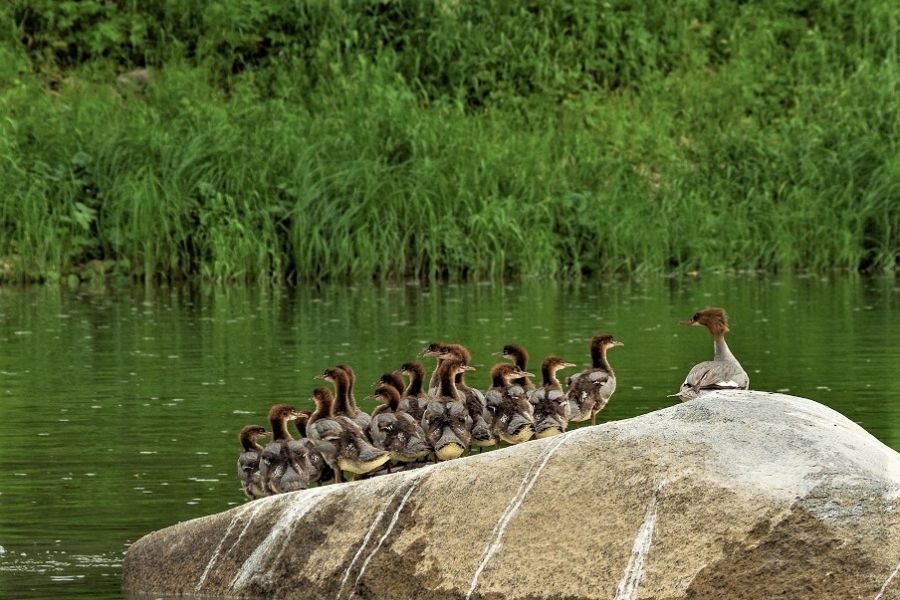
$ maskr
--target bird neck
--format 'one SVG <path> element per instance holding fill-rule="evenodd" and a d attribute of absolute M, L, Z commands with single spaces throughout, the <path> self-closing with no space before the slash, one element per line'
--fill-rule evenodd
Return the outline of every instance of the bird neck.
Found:
<path fill-rule="evenodd" d="M 517 367 L 523 371 L 527 371 L 527 364 L 528 356 L 520 351 L 513 353 L 514 363 Z"/>
<path fill-rule="evenodd" d="M 407 396 L 418 396 L 422 391 L 423 386 L 424 372 L 418 370 L 410 371 L 410 381 L 404 393 Z"/>
<path fill-rule="evenodd" d="M 598 346 L 594 346 L 591 348 L 592 368 L 597 369 L 602 368 L 608 371 L 613 372 L 607 358 L 607 347 L 600 345 Z"/>
<path fill-rule="evenodd" d="M 517 351 L 512 354 L 514 360 L 514 364 L 523 371 L 527 371 L 527 367 L 528 355 L 522 351 Z M 526 377 L 521 377 L 511 380 L 511 384 L 519 385 L 523 387 L 528 387 L 530 383 L 529 377 L 525 376 Z"/>
<path fill-rule="evenodd" d="M 465 372 L 461 372 L 456 375 L 455 380 L 455 385 L 458 389 L 462 387 L 467 387 L 465 381 Z"/>
<path fill-rule="evenodd" d="M 730 350 L 725 340 L 723 333 L 714 333 L 714 360 L 719 361 L 733 362 L 737 364 L 737 360 Z"/>
<path fill-rule="evenodd" d="M 441 368 L 444 361 L 441 358 L 437 359 L 435 368 L 430 379 L 430 388 L 440 388 L 441 382 Z"/>
<path fill-rule="evenodd" d="M 399 410 L 399 404 L 400 400 L 399 395 L 390 395 L 387 400 L 386 404 L 389 410 L 394 413 Z"/>
<path fill-rule="evenodd" d="M 270 420 L 270 424 L 272 432 L 272 441 L 281 441 L 292 440 L 293 438 L 289 432 L 287 426 L 287 419 L 283 417 L 274 417 Z"/>
<path fill-rule="evenodd" d="M 441 374 L 439 392 L 440 396 L 458 399 L 459 397 L 454 375 L 448 369 Z"/>
<path fill-rule="evenodd" d="M 542 384 L 544 388 L 561 389 L 561 385 L 556 376 L 557 368 L 549 365 L 542 365 Z"/>
<path fill-rule="evenodd" d="M 345 414 L 351 417 L 355 417 L 357 413 L 355 403 L 351 394 L 351 387 L 349 379 L 346 375 L 340 375 L 334 379 L 335 389 L 335 393 L 334 412 Z"/>
<path fill-rule="evenodd" d="M 241 434 L 240 441 L 245 452 L 254 451 L 259 451 L 263 449 L 256 441 L 256 436 L 250 432 L 246 432 Z"/>
<path fill-rule="evenodd" d="M 295 425 L 301 438 L 307 438 L 307 425 L 311 416 L 304 413 L 304 415 L 300 417 L 295 421 Z"/>
<path fill-rule="evenodd" d="M 331 418 L 333 415 L 334 405 L 331 403 L 327 403 L 316 399 L 316 406 L 314 411 L 308 419 L 306 425 L 307 427 L 317 420 Z"/>
<path fill-rule="evenodd" d="M 492 386 L 498 388 L 504 388 L 508 386 L 507 381 L 504 376 L 502 372 L 492 374 Z"/>

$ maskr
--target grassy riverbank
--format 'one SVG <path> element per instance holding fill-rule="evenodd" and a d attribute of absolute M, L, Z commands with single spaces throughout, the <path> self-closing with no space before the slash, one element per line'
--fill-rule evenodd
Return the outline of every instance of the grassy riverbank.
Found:
<path fill-rule="evenodd" d="M 697 1 L 636 8 L 630 3 L 540 3 L 368 2 L 233 2 L 152 3 L 153 8 L 118 7 L 116 3 L 15 2 L 0 9 L 0 267 L 6 280 L 55 280 L 73 275 L 255 281 L 416 276 L 482 277 L 508 275 L 644 272 L 719 268 L 896 270 L 900 261 L 900 67 L 896 36 L 900 20 L 894 2 L 808 3 L 790 9 L 775 1 L 724 8 Z M 116 80 L 117 74 L 148 66 L 147 84 Z"/>

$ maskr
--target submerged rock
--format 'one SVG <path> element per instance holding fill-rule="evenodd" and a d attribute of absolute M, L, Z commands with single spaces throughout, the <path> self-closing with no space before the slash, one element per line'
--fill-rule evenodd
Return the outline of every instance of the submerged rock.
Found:
<path fill-rule="evenodd" d="M 145 536 L 129 548 L 124 565 L 124 588 L 130 593 L 296 598 L 536 599 L 540 598 L 665 599 L 900 599 L 900 456 L 842 415 L 813 401 L 785 395 L 731 390 L 636 418 L 578 430 L 489 453 L 365 481 L 323 487 L 254 501 L 226 512 L 186 522 Z"/>

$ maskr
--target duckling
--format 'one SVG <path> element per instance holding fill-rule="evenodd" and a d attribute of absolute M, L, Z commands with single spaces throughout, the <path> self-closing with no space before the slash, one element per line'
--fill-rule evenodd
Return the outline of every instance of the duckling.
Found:
<path fill-rule="evenodd" d="M 510 444 L 515 444 L 527 441 L 531 438 L 534 432 L 534 421 L 531 403 L 528 400 L 525 390 L 519 385 L 513 385 L 511 381 L 524 377 L 534 377 L 531 373 L 524 372 L 517 365 L 504 363 L 495 365 L 491 370 L 492 386 L 485 395 L 488 408 L 493 414 L 493 432 L 502 440 Z"/>
<path fill-rule="evenodd" d="M 449 353 L 453 355 L 465 365 L 469 365 L 471 361 L 471 354 L 467 348 L 459 344 L 451 344 L 443 342 L 434 342 L 424 348 L 422 352 L 422 356 L 430 356 L 438 359 L 429 384 L 429 395 L 434 396 L 440 393 L 440 369 L 442 362 L 447 359 L 440 356 Z M 462 377 L 462 372 L 457 377 L 457 385 Z"/>
<path fill-rule="evenodd" d="M 688 320 L 680 321 L 681 325 L 706 326 L 714 338 L 714 360 L 699 363 L 692 368 L 682 385 L 680 391 L 672 396 L 679 396 L 682 401 L 692 400 L 705 391 L 724 389 L 749 389 L 749 377 L 729 348 L 725 340 L 725 334 L 729 331 L 727 314 L 723 308 L 712 307 L 697 312 Z"/>
<path fill-rule="evenodd" d="M 414 418 L 417 422 L 421 422 L 428 399 L 428 395 L 423 390 L 423 385 L 425 372 L 422 363 L 417 361 L 413 361 L 401 364 L 400 372 L 409 376 L 409 384 L 402 393 L 400 406 L 402 410 Z"/>
<path fill-rule="evenodd" d="M 400 395 L 395 388 L 389 385 L 379 386 L 374 396 L 382 402 L 373 412 L 369 433 L 374 445 L 378 448 L 390 452 L 393 460 L 403 462 L 412 462 L 426 457 L 430 450 L 425 442 L 425 435 L 419 423 L 411 416 L 400 409 Z"/>
<path fill-rule="evenodd" d="M 352 383 L 355 379 L 355 374 L 351 377 L 352 369 L 346 365 L 340 365 L 326 369 L 314 378 L 331 382 L 335 388 L 334 416 L 345 416 L 353 420 L 363 431 L 367 430 L 371 419 L 370 415 L 359 409 L 352 394 Z"/>
<path fill-rule="evenodd" d="M 300 467 L 307 475 L 307 485 L 325 482 L 334 478 L 334 473 L 330 466 L 325 462 L 324 458 L 316 447 L 314 442 L 307 437 L 307 423 L 312 414 L 305 410 L 300 412 L 300 416 L 293 421 L 300 435 L 300 439 L 289 442 L 288 447 L 293 459 L 299 463 Z"/>
<path fill-rule="evenodd" d="M 358 407 L 356 403 L 354 394 L 356 379 L 356 375 L 353 369 L 348 364 L 340 364 L 335 367 L 344 370 L 348 377 L 347 398 L 347 404 L 355 409 L 360 416 L 359 418 L 355 419 L 365 431 L 367 427 L 370 419 L 370 415 Z M 365 425 L 361 424 L 364 420 Z"/>
<path fill-rule="evenodd" d="M 591 340 L 590 349 L 592 361 L 592 367 L 568 378 L 567 398 L 569 405 L 569 422 L 581 422 L 591 418 L 592 426 L 596 424 L 596 416 L 607 404 L 616 387 L 616 377 L 607 357 L 608 348 L 625 345 L 620 341 L 615 339 L 612 335 L 604 333 L 597 333 Z"/>
<path fill-rule="evenodd" d="M 390 460 L 390 454 L 373 446 L 368 441 L 365 433 L 353 419 L 342 415 L 335 415 L 334 410 L 335 398 L 327 388 L 317 388 L 313 393 L 313 398 L 316 408 L 307 421 L 307 433 L 326 462 L 334 471 L 336 483 L 342 481 L 342 471 L 347 471 L 355 475 L 374 471 Z"/>
<path fill-rule="evenodd" d="M 434 450 L 436 458 L 441 461 L 457 458 L 463 454 L 471 441 L 471 418 L 455 385 L 456 374 L 472 368 L 455 359 L 446 359 L 441 362 L 439 395 L 431 396 L 425 410 L 421 424 L 426 436 L 426 441 Z"/>
<path fill-rule="evenodd" d="M 560 369 L 574 367 L 573 363 L 566 362 L 558 356 L 547 356 L 541 364 L 542 387 L 532 392 L 528 397 L 533 407 L 535 427 L 535 438 L 539 439 L 556 435 L 563 433 L 567 428 L 569 412 L 569 405 L 556 374 Z"/>
<path fill-rule="evenodd" d="M 383 385 L 389 385 L 393 387 L 402 395 L 406 387 L 399 371 L 390 371 L 381 375 L 381 376 L 375 383 L 375 387 L 377 388 Z"/>
<path fill-rule="evenodd" d="M 244 494 L 251 500 L 268 495 L 268 491 L 264 488 L 262 478 L 260 474 L 260 463 L 263 447 L 256 442 L 258 437 L 271 435 L 265 428 L 257 425 L 249 425 L 242 428 L 239 434 L 239 438 L 243 451 L 238 460 L 238 472 Z"/>
<path fill-rule="evenodd" d="M 523 371 L 527 371 L 528 353 L 523 346 L 514 344 L 504 345 L 502 352 L 493 354 L 496 356 L 500 356 L 512 361 Z M 527 376 L 511 381 L 512 384 L 521 386 L 526 392 L 534 390 L 535 386 Z"/>
<path fill-rule="evenodd" d="M 287 428 L 287 422 L 298 419 L 301 413 L 288 404 L 277 404 L 271 407 L 268 415 L 272 433 L 272 440 L 263 450 L 261 454 L 260 476 L 264 487 L 274 494 L 306 489 L 308 476 L 303 470 L 302 465 L 295 460 L 288 444 L 294 440 Z"/>
<path fill-rule="evenodd" d="M 433 371 L 429 382 L 428 395 L 432 397 L 439 395 L 440 391 L 440 373 L 443 360 L 439 356 L 448 352 L 448 343 L 441 341 L 431 343 L 422 350 L 421 356 L 426 357 L 433 357 L 437 359 L 434 371 Z"/>
<path fill-rule="evenodd" d="M 493 434 L 491 426 L 492 420 L 492 414 L 488 411 L 486 401 L 482 392 L 465 384 L 465 370 L 457 374 L 454 382 L 469 415 L 472 420 L 471 432 L 472 436 L 471 445 L 480 448 L 490 447 L 496 445 L 496 438 Z M 463 346 L 456 344 L 448 344 L 446 353 L 439 355 L 439 360 L 458 360 L 467 366 L 471 355 Z"/>

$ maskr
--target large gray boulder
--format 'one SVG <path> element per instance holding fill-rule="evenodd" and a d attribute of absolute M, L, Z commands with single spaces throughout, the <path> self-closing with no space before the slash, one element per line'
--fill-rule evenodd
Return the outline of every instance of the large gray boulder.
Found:
<path fill-rule="evenodd" d="M 124 588 L 130 592 L 235 597 L 425 599 L 752 599 L 900 600 L 900 456 L 839 413 L 808 399 L 753 391 L 721 392 L 633 419 L 584 428 L 562 435 L 404 473 L 258 500 L 222 513 L 175 525 L 142 538 L 129 549 L 124 564 Z"/>

